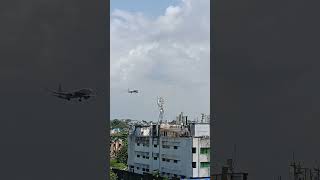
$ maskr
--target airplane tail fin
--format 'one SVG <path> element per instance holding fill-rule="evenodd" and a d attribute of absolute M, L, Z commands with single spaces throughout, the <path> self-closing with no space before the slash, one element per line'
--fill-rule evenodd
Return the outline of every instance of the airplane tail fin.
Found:
<path fill-rule="evenodd" d="M 58 90 L 58 92 L 62 92 L 62 87 L 61 83 L 59 83 Z"/>

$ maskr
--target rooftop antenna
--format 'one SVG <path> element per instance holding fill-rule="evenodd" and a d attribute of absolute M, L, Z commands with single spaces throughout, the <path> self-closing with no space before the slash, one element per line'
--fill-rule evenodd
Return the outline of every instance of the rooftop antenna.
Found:
<path fill-rule="evenodd" d="M 315 166 L 314 170 L 316 174 L 317 180 L 320 180 L 320 169 L 318 165 L 318 163 L 319 162 L 315 161 L 316 167 Z"/>
<path fill-rule="evenodd" d="M 164 99 L 162 97 L 158 97 L 157 103 L 159 110 L 159 114 L 158 123 L 161 124 L 163 120 L 164 110 Z"/>
<path fill-rule="evenodd" d="M 160 173 L 161 169 L 161 155 L 160 150 L 161 152 L 160 145 L 160 135 L 161 137 L 160 128 L 161 124 L 163 120 L 164 110 L 164 99 L 162 97 L 158 97 L 157 103 L 159 110 L 158 126 L 158 133 L 157 140 L 157 144 L 159 148 L 158 160 L 159 166 L 158 172 Z"/>
<path fill-rule="evenodd" d="M 205 118 L 205 114 L 203 113 L 201 113 L 201 123 L 203 123 Z"/>
<path fill-rule="evenodd" d="M 238 145 L 234 144 L 234 148 L 233 157 L 232 156 L 233 160 L 233 165 L 234 169 L 236 169 L 237 155 L 237 146 Z"/>
<path fill-rule="evenodd" d="M 293 151 L 292 157 L 293 155 L 293 160 L 291 164 L 290 163 L 290 167 L 294 168 L 293 169 L 293 174 L 294 180 L 298 180 L 298 174 L 300 174 L 299 170 L 300 172 L 300 161 L 299 164 L 296 163 L 295 158 L 295 154 Z"/>

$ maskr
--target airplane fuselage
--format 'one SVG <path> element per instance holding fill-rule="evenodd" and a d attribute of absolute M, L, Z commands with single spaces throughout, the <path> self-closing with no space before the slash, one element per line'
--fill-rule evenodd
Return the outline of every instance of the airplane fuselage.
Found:
<path fill-rule="evenodd" d="M 134 93 L 138 93 L 138 90 L 128 90 L 128 93 L 132 93 L 130 94 Z"/>
<path fill-rule="evenodd" d="M 59 98 L 66 99 L 66 100 L 70 100 L 76 98 L 80 99 L 78 100 L 80 101 L 83 99 L 81 98 L 88 99 L 94 96 L 93 94 L 93 90 L 88 88 L 85 88 L 68 92 L 66 91 L 62 91 L 60 87 L 58 91 L 51 91 L 53 95 Z"/>

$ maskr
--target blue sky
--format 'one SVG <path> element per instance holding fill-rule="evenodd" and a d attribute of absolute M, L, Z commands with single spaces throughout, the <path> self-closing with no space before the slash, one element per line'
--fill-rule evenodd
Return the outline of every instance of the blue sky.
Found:
<path fill-rule="evenodd" d="M 111 12 L 115 9 L 119 9 L 128 11 L 133 12 L 142 12 L 146 15 L 153 17 L 155 17 L 164 13 L 166 8 L 171 5 L 176 5 L 181 1 L 179 0 L 111 0 L 110 2 L 110 6 Z"/>

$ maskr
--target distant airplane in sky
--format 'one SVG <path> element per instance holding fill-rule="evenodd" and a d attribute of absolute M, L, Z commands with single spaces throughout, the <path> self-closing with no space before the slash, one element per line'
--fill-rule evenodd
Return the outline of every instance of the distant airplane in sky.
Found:
<path fill-rule="evenodd" d="M 70 101 L 72 99 L 78 98 L 79 101 L 82 101 L 82 98 L 87 99 L 89 99 L 91 97 L 95 97 L 95 96 L 92 89 L 87 88 L 83 88 L 78 90 L 68 91 L 64 91 L 63 92 L 62 87 L 60 83 L 57 91 L 48 89 L 47 90 L 51 92 L 53 96 L 55 96 L 59 98 L 68 100 Z"/>
<path fill-rule="evenodd" d="M 128 93 L 132 93 L 130 94 L 134 93 L 138 93 L 140 91 L 136 90 L 132 90 L 128 89 Z"/>

